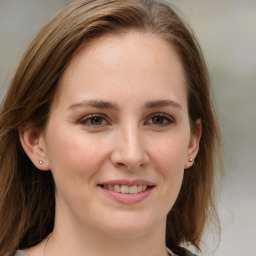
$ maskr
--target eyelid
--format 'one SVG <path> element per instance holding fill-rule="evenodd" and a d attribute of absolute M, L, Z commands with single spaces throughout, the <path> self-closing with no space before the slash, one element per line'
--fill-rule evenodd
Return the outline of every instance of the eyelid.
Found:
<path fill-rule="evenodd" d="M 104 114 L 100 114 L 96 113 L 98 114 L 92 114 L 86 115 L 79 119 L 79 123 L 84 126 L 91 128 L 101 128 L 106 125 L 109 124 L 109 123 L 105 115 Z M 95 117 L 98 117 L 103 119 L 104 124 L 97 125 L 89 124 L 84 124 L 88 121 L 91 121 L 89 120 Z"/>
<path fill-rule="evenodd" d="M 150 125 L 159 126 L 161 127 L 171 125 L 175 123 L 175 119 L 171 116 L 169 114 L 161 113 L 154 113 L 150 115 L 147 119 L 148 121 L 147 121 L 143 124 Z M 151 121 L 153 117 L 154 118 L 155 117 L 161 117 L 165 118 L 168 122 L 167 124 L 157 124 L 151 123 L 153 124 L 147 124 L 150 119 Z"/>
<path fill-rule="evenodd" d="M 79 124 L 80 124 L 83 126 L 94 129 L 101 128 L 105 126 L 110 124 L 110 123 L 106 115 L 104 114 L 98 113 L 94 113 L 96 114 L 89 114 L 84 116 L 78 120 Z M 144 125 L 151 125 L 161 127 L 167 126 L 171 125 L 175 123 L 175 119 L 171 116 L 168 114 L 163 113 L 159 112 L 151 114 L 147 117 L 145 123 L 144 121 Z M 91 121 L 89 120 L 95 117 L 102 118 L 103 122 L 102 124 L 96 125 L 90 124 L 86 124 L 87 121 Z M 149 122 L 155 117 L 159 117 L 164 118 L 165 123 L 161 124 L 154 124 L 153 122 Z M 167 124 L 166 122 L 167 120 Z"/>

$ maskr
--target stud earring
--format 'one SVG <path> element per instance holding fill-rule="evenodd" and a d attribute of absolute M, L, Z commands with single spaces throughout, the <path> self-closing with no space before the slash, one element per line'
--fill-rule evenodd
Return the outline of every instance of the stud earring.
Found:
<path fill-rule="evenodd" d="M 194 159 L 193 158 L 189 158 L 189 162 L 194 162 Z"/>
<path fill-rule="evenodd" d="M 43 164 L 43 161 L 41 160 L 39 160 L 39 164 Z"/>

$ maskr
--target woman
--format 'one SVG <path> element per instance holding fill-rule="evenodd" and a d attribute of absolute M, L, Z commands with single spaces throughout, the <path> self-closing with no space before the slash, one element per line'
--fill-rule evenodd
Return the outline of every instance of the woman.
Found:
<path fill-rule="evenodd" d="M 207 68 L 194 35 L 169 6 L 160 2 L 151 0 L 81 0 L 70 4 L 42 29 L 28 48 L 13 79 L 1 108 L 0 123 L 0 177 L 1 187 L 0 216 L 1 229 L 0 240 L 0 255 L 28 255 L 32 256 L 71 255 L 149 255 L 192 255 L 180 246 L 185 243 L 190 244 L 199 250 L 203 231 L 210 217 L 216 217 L 214 199 L 215 162 L 220 158 L 220 134 L 211 101 Z"/>

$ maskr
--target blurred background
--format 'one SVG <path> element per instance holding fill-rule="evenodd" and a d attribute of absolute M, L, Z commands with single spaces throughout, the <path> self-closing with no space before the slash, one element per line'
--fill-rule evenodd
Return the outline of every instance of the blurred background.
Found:
<path fill-rule="evenodd" d="M 169 0 L 182 14 L 183 18 L 190 24 L 195 32 L 203 50 L 209 67 L 215 100 L 220 121 L 225 147 L 225 159 L 226 177 L 223 185 L 223 189 L 219 203 L 219 210 L 222 227 L 222 234 L 219 242 L 214 230 L 210 229 L 206 237 L 202 255 L 231 256 L 256 256 L 256 116 L 256 9 L 256 0 L 217 0 L 213 1 L 207 0 Z M 71 1 L 65 0 L 0 0 L 0 100 L 3 95 L 23 53 L 35 34 L 54 14 Z"/>

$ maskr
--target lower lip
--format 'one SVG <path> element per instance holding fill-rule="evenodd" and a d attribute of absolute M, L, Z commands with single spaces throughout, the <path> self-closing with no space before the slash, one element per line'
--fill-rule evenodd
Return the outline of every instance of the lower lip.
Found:
<path fill-rule="evenodd" d="M 145 191 L 135 194 L 120 193 L 115 191 L 109 190 L 102 187 L 101 188 L 105 193 L 108 196 L 121 203 L 126 204 L 132 204 L 137 203 L 142 201 L 150 195 L 154 187 L 147 188 Z"/>

